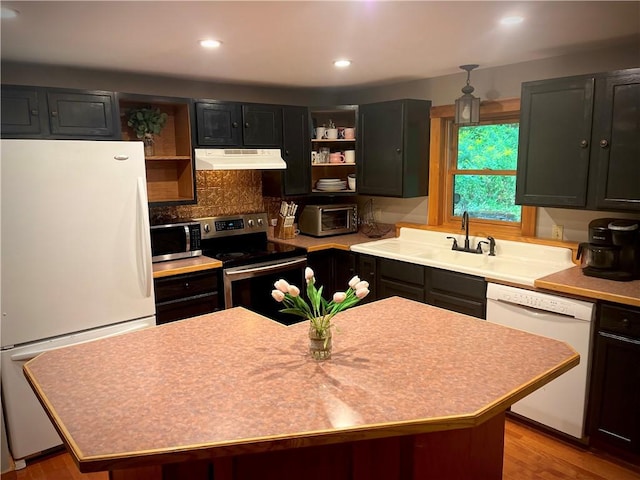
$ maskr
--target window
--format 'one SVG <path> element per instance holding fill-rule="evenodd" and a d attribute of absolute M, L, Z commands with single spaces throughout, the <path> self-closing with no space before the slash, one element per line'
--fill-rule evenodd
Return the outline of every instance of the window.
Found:
<path fill-rule="evenodd" d="M 431 108 L 431 134 L 429 206 L 428 223 L 432 226 L 441 226 L 448 229 L 459 228 L 463 211 L 469 212 L 471 229 L 476 235 L 527 236 L 535 235 L 535 207 L 522 207 L 515 204 L 515 193 L 519 122 L 519 99 L 483 103 L 481 107 L 481 121 L 480 125 L 459 127 L 453 123 L 454 105 Z"/>

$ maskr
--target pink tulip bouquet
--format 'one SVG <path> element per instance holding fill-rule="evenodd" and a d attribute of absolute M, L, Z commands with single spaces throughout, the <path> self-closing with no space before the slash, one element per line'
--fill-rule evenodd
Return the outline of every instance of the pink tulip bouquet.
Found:
<path fill-rule="evenodd" d="M 354 305 L 369 294 L 369 282 L 361 281 L 358 276 L 354 276 L 348 283 L 348 289 L 343 292 L 335 292 L 331 301 L 325 300 L 322 296 L 323 287 L 316 288 L 314 273 L 308 266 L 305 270 L 305 278 L 307 286 L 306 293 L 310 303 L 307 303 L 300 295 L 300 289 L 294 285 L 289 284 L 286 280 L 282 279 L 275 282 L 272 297 L 277 301 L 283 303 L 285 307 L 281 312 L 296 315 L 310 320 L 312 328 L 316 330 L 319 335 L 323 335 L 332 326 L 331 319 L 338 313 Z"/>

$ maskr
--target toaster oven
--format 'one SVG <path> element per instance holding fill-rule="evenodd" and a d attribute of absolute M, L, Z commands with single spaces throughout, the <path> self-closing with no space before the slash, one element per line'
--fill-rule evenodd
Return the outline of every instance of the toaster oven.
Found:
<path fill-rule="evenodd" d="M 334 235 L 354 233 L 358 230 L 357 204 L 336 204 L 334 205 L 306 205 L 299 216 L 298 223 L 298 227 L 301 233 L 308 235 L 319 237 Z"/>

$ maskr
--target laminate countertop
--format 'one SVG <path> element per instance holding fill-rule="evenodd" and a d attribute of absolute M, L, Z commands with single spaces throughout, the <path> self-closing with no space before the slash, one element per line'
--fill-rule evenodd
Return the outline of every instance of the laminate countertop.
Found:
<path fill-rule="evenodd" d="M 392 228 L 390 232 L 379 238 L 371 238 L 360 232 L 349 234 L 320 237 L 316 237 L 300 234 L 291 239 L 282 239 L 273 236 L 273 228 L 269 233 L 269 240 L 304 248 L 309 252 L 331 249 L 349 250 L 352 245 L 374 241 L 383 238 L 391 238 L 395 237 L 395 228 Z"/>
<path fill-rule="evenodd" d="M 640 280 L 625 282 L 614 281 L 583 275 L 580 267 L 576 266 L 535 280 L 534 286 L 543 289 L 598 300 L 604 300 L 627 305 L 640 307 Z"/>
<path fill-rule="evenodd" d="M 222 267 L 222 262 L 216 259 L 204 256 L 197 256 L 199 257 L 188 258 L 162 262 L 153 263 L 153 278 L 158 278 L 205 270 Z"/>
<path fill-rule="evenodd" d="M 429 432 L 434 433 L 476 427 L 501 415 L 511 404 L 578 364 L 580 356 L 567 344 L 398 297 L 360 305 L 336 315 L 332 359 L 319 363 L 308 356 L 308 325 L 306 321 L 287 327 L 240 307 L 43 353 L 25 364 L 25 374 L 82 472 L 112 470 L 286 449 L 295 452 L 297 448 Z"/>

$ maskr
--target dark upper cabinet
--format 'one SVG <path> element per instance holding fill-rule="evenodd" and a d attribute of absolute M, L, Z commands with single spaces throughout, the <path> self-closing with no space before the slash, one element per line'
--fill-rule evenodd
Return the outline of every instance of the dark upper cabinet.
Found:
<path fill-rule="evenodd" d="M 46 101 L 43 90 L 33 87 L 7 86 L 2 86 L 1 111 L 1 130 L 3 138 L 35 137 L 43 135 L 47 128 L 46 124 L 47 118 Z"/>
<path fill-rule="evenodd" d="M 196 138 L 199 146 L 240 146 L 274 148 L 280 148 L 282 144 L 282 107 L 276 105 L 246 104 L 197 100 L 196 105 Z"/>
<path fill-rule="evenodd" d="M 523 83 L 522 89 L 520 131 L 516 193 L 516 203 L 526 205 L 603 210 L 640 210 L 640 149 L 640 137 L 637 133 L 640 126 L 640 68 L 625 71 Z"/>
<path fill-rule="evenodd" d="M 6 138 L 34 138 L 110 140 L 119 139 L 120 133 L 115 93 L 103 91 L 89 91 L 34 87 L 2 86 L 2 136 Z"/>
<path fill-rule="evenodd" d="M 372 104 L 360 105 L 358 111 L 357 162 L 357 189 L 359 194 L 399 197 L 407 197 L 426 196 L 428 191 L 430 112 L 431 102 L 424 100 L 404 99 Z"/>
<path fill-rule="evenodd" d="M 309 122 L 308 111 L 307 107 L 285 106 L 282 110 L 283 137 L 282 142 L 282 156 L 287 165 L 286 170 L 266 170 L 262 171 L 263 193 L 271 196 L 294 195 L 304 195 L 310 192 L 310 147 L 308 139 L 309 133 Z"/>
<path fill-rule="evenodd" d="M 596 83 L 596 98 L 603 100 L 595 104 L 594 115 L 594 133 L 592 148 L 592 156 L 596 163 L 589 189 L 595 192 L 593 206 L 598 209 L 640 210 L 640 69 L 636 69 L 632 72 L 609 76 Z"/>
<path fill-rule="evenodd" d="M 242 133 L 241 126 L 242 116 L 240 104 L 216 102 L 196 102 L 196 121 L 197 143 L 203 146 L 212 145 L 233 146 L 240 145 L 242 140 Z"/>

